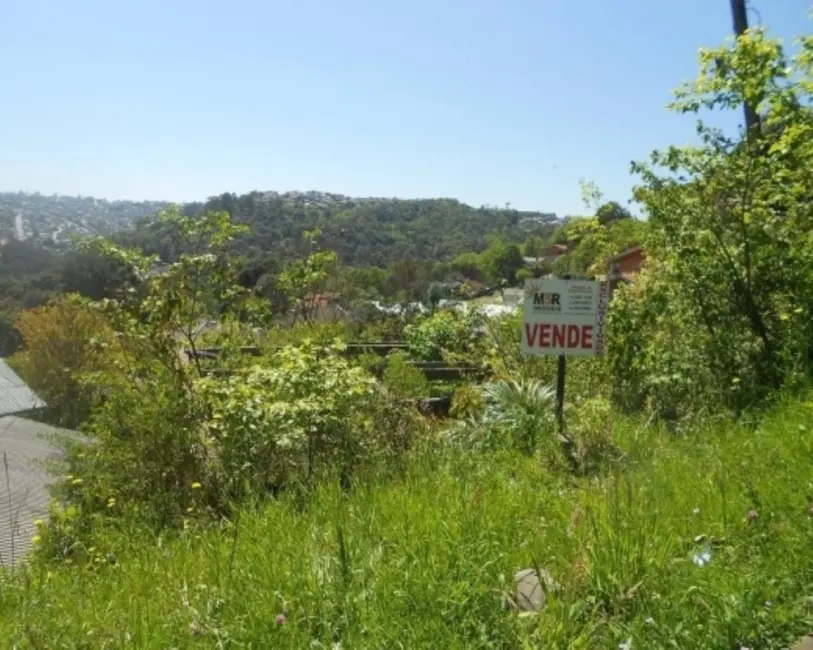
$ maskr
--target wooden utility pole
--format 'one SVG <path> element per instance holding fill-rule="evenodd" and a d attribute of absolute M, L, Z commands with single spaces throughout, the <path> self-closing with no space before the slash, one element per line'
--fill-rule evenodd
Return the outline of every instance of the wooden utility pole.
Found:
<path fill-rule="evenodd" d="M 748 29 L 748 21 L 746 0 L 730 0 L 734 31 L 737 37 L 743 35 Z M 753 129 L 758 129 L 760 122 L 759 117 L 754 107 L 746 102 L 744 105 L 745 120 L 747 133 L 750 134 Z"/>

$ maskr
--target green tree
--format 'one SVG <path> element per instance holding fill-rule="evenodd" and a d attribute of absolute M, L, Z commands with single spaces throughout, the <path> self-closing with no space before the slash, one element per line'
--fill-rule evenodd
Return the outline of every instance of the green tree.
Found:
<path fill-rule="evenodd" d="M 596 212 L 596 216 L 600 225 L 606 225 L 620 220 L 632 218 L 631 213 L 625 208 L 616 202 L 614 200 L 601 205 Z"/>
<path fill-rule="evenodd" d="M 604 195 L 596 183 L 587 179 L 580 179 L 579 182 L 582 201 L 587 208 L 592 212 L 594 212 L 598 210 L 602 203 Z"/>
<path fill-rule="evenodd" d="M 514 244 L 508 244 L 498 240 L 491 244 L 483 255 L 486 266 L 492 279 L 498 281 L 505 281 L 509 283 L 514 283 L 516 279 L 516 274 L 518 270 L 524 267 L 524 260 L 518 246 Z"/>
<path fill-rule="evenodd" d="M 760 30 L 751 30 L 730 45 L 700 51 L 700 78 L 679 90 L 673 109 L 694 114 L 704 110 L 741 110 L 744 101 L 756 107 L 761 117 L 761 130 L 729 136 L 700 120 L 698 128 L 702 141 L 698 147 L 674 147 L 653 153 L 650 163 L 633 165 L 642 182 L 635 193 L 648 215 L 652 232 L 645 245 L 653 268 L 642 300 L 656 306 L 655 295 L 668 296 L 669 322 L 654 314 L 640 313 L 624 327 L 648 331 L 642 355 L 647 360 L 643 379 L 650 389 L 709 375 L 725 390 L 724 400 L 739 407 L 768 393 L 790 378 L 807 373 L 813 336 L 810 315 L 813 311 L 813 110 L 813 36 L 800 39 L 800 56 L 789 60 L 778 43 Z M 616 313 L 621 320 L 636 312 L 628 298 L 629 310 Z"/>
<path fill-rule="evenodd" d="M 437 282 L 431 282 L 428 287 L 426 299 L 433 312 L 437 307 L 438 303 L 447 295 L 447 292 L 443 285 Z"/>
<path fill-rule="evenodd" d="M 545 243 L 543 238 L 538 236 L 533 236 L 526 240 L 523 246 L 523 255 L 527 257 L 537 257 L 545 247 Z"/>
<path fill-rule="evenodd" d="M 304 259 L 293 262 L 277 277 L 277 285 L 280 290 L 291 299 L 294 311 L 294 322 L 299 318 L 310 324 L 318 307 L 318 294 L 323 291 L 328 280 L 330 273 L 337 263 L 337 254 L 332 251 L 314 250 Z M 303 241 L 312 248 L 316 247 L 321 234 L 321 229 L 303 232 Z"/>

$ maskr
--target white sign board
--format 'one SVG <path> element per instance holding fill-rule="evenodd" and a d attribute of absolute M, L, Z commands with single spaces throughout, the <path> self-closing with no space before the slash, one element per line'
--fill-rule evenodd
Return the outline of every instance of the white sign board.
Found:
<path fill-rule="evenodd" d="M 604 353 L 604 327 L 609 291 L 607 283 L 583 280 L 539 279 L 526 279 L 524 291 L 524 321 L 522 335 L 522 350 L 524 354 L 535 355 L 598 356 Z"/>

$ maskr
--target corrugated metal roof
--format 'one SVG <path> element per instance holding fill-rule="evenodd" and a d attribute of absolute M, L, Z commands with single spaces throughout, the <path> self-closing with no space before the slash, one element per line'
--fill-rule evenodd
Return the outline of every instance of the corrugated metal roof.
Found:
<path fill-rule="evenodd" d="M 48 489 L 53 477 L 45 465 L 50 461 L 56 461 L 63 455 L 52 437 L 61 433 L 72 436 L 72 432 L 63 431 L 38 422 L 13 416 L 0 417 L 0 566 L 11 566 L 19 563 L 30 547 L 31 539 L 36 533 L 35 520 L 47 518 L 50 495 Z"/>
<path fill-rule="evenodd" d="M 21 413 L 46 406 L 44 402 L 14 373 L 4 360 L 0 359 L 0 416 Z"/>

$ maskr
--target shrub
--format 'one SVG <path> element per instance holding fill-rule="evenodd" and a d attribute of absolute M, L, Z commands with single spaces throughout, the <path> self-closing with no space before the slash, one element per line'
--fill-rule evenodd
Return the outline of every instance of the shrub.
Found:
<path fill-rule="evenodd" d="M 450 415 L 455 418 L 464 419 L 470 418 L 475 416 L 482 411 L 484 405 L 482 391 L 473 386 L 463 386 L 454 391 L 450 411 Z"/>
<path fill-rule="evenodd" d="M 23 312 L 17 320 L 16 327 L 23 337 L 25 349 L 13 358 L 13 363 L 27 383 L 48 405 L 49 419 L 68 427 L 75 427 L 86 419 L 90 411 L 93 396 L 91 388 L 83 379 L 87 374 L 110 368 L 122 354 L 121 348 L 115 341 L 112 331 L 103 315 L 68 297 L 59 297 L 45 306 Z"/>
<path fill-rule="evenodd" d="M 212 377 L 199 380 L 196 388 L 209 413 L 204 424 L 209 444 L 215 451 L 216 481 L 233 498 L 284 488 L 292 484 L 310 484 L 319 478 L 338 477 L 347 486 L 360 467 L 400 452 L 409 445 L 410 421 L 405 412 L 387 399 L 378 382 L 361 368 L 355 367 L 332 350 L 308 344 L 297 347 L 288 347 L 271 356 L 267 364 L 246 368 L 225 379 Z"/>
<path fill-rule="evenodd" d="M 407 325 L 404 329 L 404 334 L 412 355 L 425 361 L 441 361 L 447 358 L 472 358 L 482 362 L 482 339 L 480 332 L 483 319 L 481 315 L 473 310 L 463 314 L 452 310 L 441 310 L 420 322 Z"/>
<path fill-rule="evenodd" d="M 193 518 L 231 516 L 235 505 L 292 488 L 306 488 L 318 482 L 337 479 L 347 488 L 365 467 L 384 469 L 408 450 L 418 431 L 418 417 L 406 405 L 393 401 L 374 378 L 328 348 L 309 344 L 285 348 L 251 366 L 235 369 L 230 376 L 210 376 L 196 380 L 190 389 L 178 384 L 173 373 L 157 364 L 141 377 L 109 376 L 104 380 L 109 393 L 84 426 L 93 443 L 71 451 L 68 477 L 60 484 L 59 495 L 70 505 L 56 515 L 48 541 L 50 553 L 62 556 L 91 543 L 107 516 L 128 513 L 154 529 L 178 526 Z"/>
<path fill-rule="evenodd" d="M 613 440 L 613 415 L 609 398 L 596 396 L 585 399 L 579 399 L 574 403 L 566 406 L 565 412 L 567 431 L 563 445 L 563 450 L 572 470 L 581 475 L 594 474 L 619 461 L 623 456 Z"/>
<path fill-rule="evenodd" d="M 420 370 L 410 363 L 406 354 L 400 351 L 390 355 L 387 359 L 387 363 L 383 378 L 384 383 L 396 396 L 407 398 L 420 398 L 427 397 L 430 393 L 430 385 L 424 374 Z"/>

